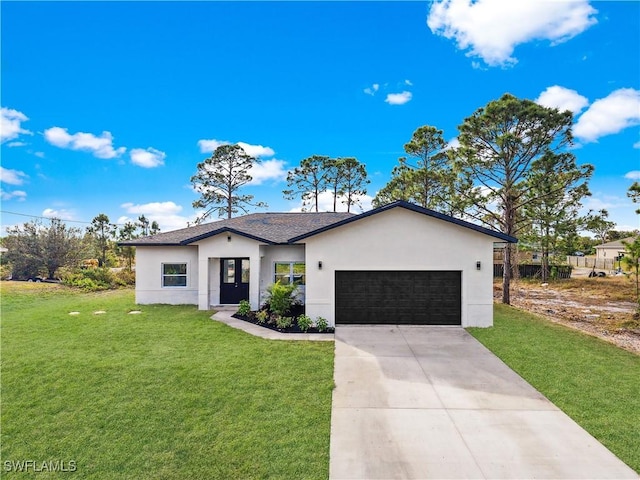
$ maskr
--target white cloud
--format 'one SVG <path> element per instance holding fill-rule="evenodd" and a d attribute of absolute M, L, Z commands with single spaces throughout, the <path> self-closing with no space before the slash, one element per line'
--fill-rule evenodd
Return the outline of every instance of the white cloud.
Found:
<path fill-rule="evenodd" d="M 405 78 L 404 84 L 409 86 L 413 86 L 413 84 L 410 80 L 406 79 Z"/>
<path fill-rule="evenodd" d="M 625 174 L 624 178 L 634 180 L 640 180 L 640 171 L 636 170 L 637 171 L 631 171 Z"/>
<path fill-rule="evenodd" d="M 189 224 L 195 224 L 196 215 L 190 217 L 186 217 L 179 214 L 183 211 L 183 207 L 171 201 L 153 202 L 145 204 L 134 204 L 130 202 L 122 204 L 121 207 L 125 209 L 126 213 L 134 215 L 135 217 L 122 216 L 118 219 L 118 223 L 123 224 L 128 221 L 133 222 L 137 221 L 138 216 L 143 215 L 151 222 L 156 221 L 163 232 L 184 228 Z"/>
<path fill-rule="evenodd" d="M 10 142 L 6 145 L 9 147 L 20 147 L 28 145 L 26 142 L 18 141 L 13 141 L 15 142 Z"/>
<path fill-rule="evenodd" d="M 542 92 L 536 101 L 540 105 L 551 108 L 556 108 L 562 112 L 568 110 L 576 114 L 583 110 L 589 103 L 587 98 L 577 93 L 577 91 L 554 85 Z"/>
<path fill-rule="evenodd" d="M 333 193 L 329 190 L 319 193 L 318 202 L 318 207 L 321 212 L 333 212 Z M 356 196 L 359 202 L 359 205 L 352 205 L 350 211 L 354 213 L 371 210 L 373 197 L 366 195 Z M 347 199 L 343 196 L 339 196 L 336 207 L 337 211 L 342 212 L 347 212 L 347 207 L 345 203 L 342 203 Z M 305 207 L 302 203 L 299 206 L 295 207 L 290 210 L 292 212 L 311 211 L 315 211 L 315 207 L 311 208 L 308 206 Z"/>
<path fill-rule="evenodd" d="M 276 153 L 272 148 L 259 145 L 254 145 L 243 142 L 237 142 L 237 145 L 243 148 L 246 154 L 256 158 L 261 157 L 268 157 L 272 156 Z M 198 141 L 198 145 L 200 148 L 201 153 L 212 153 L 219 147 L 223 145 L 229 145 L 233 143 L 231 142 L 213 139 L 203 139 Z"/>
<path fill-rule="evenodd" d="M 224 145 L 228 145 L 232 142 L 225 141 L 221 141 L 214 139 L 206 140 L 208 139 L 203 139 L 198 141 L 198 145 L 200 148 L 201 153 L 212 153 L 220 146 Z"/>
<path fill-rule="evenodd" d="M 583 209 L 598 211 L 602 209 L 610 210 L 622 207 L 628 207 L 630 202 L 629 199 L 616 196 L 600 194 L 599 192 L 594 195 L 587 198 L 583 203 Z"/>
<path fill-rule="evenodd" d="M 640 149 L 640 141 L 637 142 L 633 144 L 633 148 Z"/>
<path fill-rule="evenodd" d="M 125 147 L 114 149 L 113 144 L 113 138 L 111 133 L 107 131 L 102 132 L 101 136 L 96 136 L 90 133 L 79 132 L 74 134 L 69 134 L 66 129 L 59 127 L 54 127 L 47 129 L 44 133 L 45 139 L 51 144 L 58 147 L 91 152 L 96 158 L 108 159 L 117 157 L 121 155 L 126 151 Z"/>
<path fill-rule="evenodd" d="M 625 88 L 614 91 L 606 97 L 595 101 L 579 118 L 574 127 L 573 132 L 575 136 L 587 142 L 595 141 L 600 137 L 618 132 L 628 127 L 640 124 L 640 90 Z"/>
<path fill-rule="evenodd" d="M 166 157 L 165 153 L 150 147 L 145 150 L 139 148 L 130 150 L 130 156 L 132 163 L 144 168 L 153 168 L 159 166 L 164 165 L 164 160 Z"/>
<path fill-rule="evenodd" d="M 459 147 L 460 145 L 459 139 L 456 137 L 455 137 L 448 141 L 446 148 L 445 146 L 445 150 L 454 149 Z"/>
<path fill-rule="evenodd" d="M 73 211 L 62 209 L 58 209 L 46 208 L 41 215 L 48 218 L 55 218 L 63 220 L 75 220 L 75 215 Z"/>
<path fill-rule="evenodd" d="M 365 93 L 372 96 L 379 90 L 380 86 L 379 84 L 375 83 L 370 87 L 368 87 L 363 90 L 364 92 Z"/>
<path fill-rule="evenodd" d="M 31 132 L 21 127 L 21 122 L 27 121 L 28 117 L 21 112 L 3 107 L 0 110 L 0 143 L 15 139 L 21 134 L 32 134 Z"/>
<path fill-rule="evenodd" d="M 391 105 L 400 105 L 404 104 L 408 102 L 412 99 L 412 93 L 408 91 L 404 91 L 400 93 L 391 93 L 386 96 L 385 102 Z"/>
<path fill-rule="evenodd" d="M 479 57 L 489 66 L 508 65 L 516 64 L 517 60 L 512 55 L 516 46 L 535 40 L 548 40 L 553 45 L 569 40 L 596 23 L 596 10 L 590 6 L 588 0 L 560 1 L 521 0 L 515 1 L 493 0 L 440 0 L 433 2 L 427 20 L 427 24 L 433 33 L 455 41 L 459 49 L 467 51 L 467 56 Z"/>
<path fill-rule="evenodd" d="M 248 144 L 244 142 L 237 142 L 237 146 L 238 145 L 243 148 L 246 154 L 250 156 L 255 158 L 262 157 L 270 157 L 274 155 L 275 151 L 269 147 L 265 147 L 261 145 L 256 145 Z"/>
<path fill-rule="evenodd" d="M 24 179 L 29 177 L 23 172 L 16 170 L 7 169 L 1 166 L 0 167 L 0 182 L 13 185 L 21 185 L 24 183 Z"/>
<path fill-rule="evenodd" d="M 250 185 L 259 185 L 268 180 L 280 181 L 285 179 L 287 175 L 287 171 L 285 168 L 285 161 L 276 159 L 271 159 L 253 165 L 249 172 L 252 178 Z"/>
<path fill-rule="evenodd" d="M 4 201 L 13 200 L 11 199 L 16 199 L 19 201 L 23 201 L 25 200 L 27 195 L 26 192 L 19 190 L 12 191 L 10 192 L 0 189 L 0 198 Z"/>
<path fill-rule="evenodd" d="M 132 203 L 125 203 L 120 206 L 125 209 L 127 213 L 142 215 L 159 215 L 176 214 L 182 211 L 182 206 L 178 205 L 171 201 L 167 201 L 163 202 L 153 202 L 145 204 L 140 204 L 136 205 Z"/>

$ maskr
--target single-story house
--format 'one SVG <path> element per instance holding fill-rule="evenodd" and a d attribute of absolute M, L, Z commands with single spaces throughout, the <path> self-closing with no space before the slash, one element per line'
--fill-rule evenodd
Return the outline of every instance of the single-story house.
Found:
<path fill-rule="evenodd" d="M 615 260 L 619 257 L 624 255 L 625 249 L 625 245 L 621 242 L 633 243 L 636 237 L 629 237 L 627 238 L 610 242 L 595 246 L 596 254 L 596 259 L 611 259 Z"/>
<path fill-rule="evenodd" d="M 517 238 L 405 202 L 398 201 L 361 214 L 341 213 L 256 213 L 119 243 L 136 247 L 136 303 L 193 304 L 204 310 L 223 305 L 234 305 L 246 298 L 256 310 L 264 303 L 266 286 L 276 281 L 297 284 L 308 315 L 312 318 L 324 317 L 330 325 L 356 323 L 457 325 L 487 327 L 493 324 L 493 243 L 517 242 Z"/>

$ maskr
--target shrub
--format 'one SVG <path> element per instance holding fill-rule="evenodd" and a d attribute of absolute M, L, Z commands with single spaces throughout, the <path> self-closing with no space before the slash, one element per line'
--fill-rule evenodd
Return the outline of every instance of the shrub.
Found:
<path fill-rule="evenodd" d="M 282 285 L 279 281 L 271 284 L 267 288 L 267 299 L 271 311 L 280 316 L 286 315 L 290 310 L 295 300 L 295 291 L 297 287 L 291 284 L 287 285 Z"/>
<path fill-rule="evenodd" d="M 249 301 L 247 300 L 241 300 L 239 304 L 239 309 L 238 307 L 237 313 L 238 315 L 247 316 L 251 311 L 251 306 Z"/>
<path fill-rule="evenodd" d="M 94 291 L 105 290 L 118 287 L 118 285 L 114 276 L 108 268 L 89 268 L 70 273 L 65 273 L 62 278 L 62 283 L 68 286 L 79 288 L 88 291 Z"/>
<path fill-rule="evenodd" d="M 279 328 L 283 329 L 291 327 L 293 323 L 293 319 L 292 317 L 282 316 L 278 316 L 276 320 L 276 326 Z"/>
<path fill-rule="evenodd" d="M 317 317 L 316 322 L 316 328 L 317 328 L 319 332 L 324 332 L 328 327 L 328 323 L 326 319 L 322 317 Z"/>
<path fill-rule="evenodd" d="M 126 269 L 122 269 L 114 275 L 115 279 L 115 283 L 120 286 L 126 286 L 135 285 L 135 271 Z"/>
<path fill-rule="evenodd" d="M 306 315 L 302 315 L 297 318 L 297 324 L 301 331 L 306 332 L 311 327 L 312 323 L 312 319 Z"/>
<path fill-rule="evenodd" d="M 259 324 L 264 324 L 267 320 L 269 318 L 269 314 L 267 310 L 259 310 L 256 315 L 256 319 Z"/>

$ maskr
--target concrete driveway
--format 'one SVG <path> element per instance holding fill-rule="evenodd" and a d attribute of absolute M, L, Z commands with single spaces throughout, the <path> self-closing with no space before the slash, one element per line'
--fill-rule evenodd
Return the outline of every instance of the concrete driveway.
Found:
<path fill-rule="evenodd" d="M 330 479 L 456 479 L 460 478 L 523 479 L 637 479 L 639 476 L 460 327 L 391 326 L 338 326 L 335 336 L 336 346 L 330 453 Z"/>

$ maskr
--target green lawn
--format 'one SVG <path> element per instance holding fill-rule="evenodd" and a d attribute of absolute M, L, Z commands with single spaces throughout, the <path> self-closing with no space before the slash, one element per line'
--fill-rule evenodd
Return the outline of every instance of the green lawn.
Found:
<path fill-rule="evenodd" d="M 328 477 L 331 398 L 333 383 L 333 342 L 281 342 L 259 339 L 210 320 L 211 312 L 201 312 L 190 306 L 142 306 L 140 315 L 127 314 L 135 307 L 131 290 L 93 294 L 78 294 L 56 285 L 2 282 L 1 381 L 2 409 L 1 478 L 19 478 L 20 474 L 7 474 L 6 462 L 33 460 L 39 462 L 59 460 L 76 463 L 76 478 L 115 479 L 249 479 L 253 478 L 318 479 Z M 39 474 L 38 478 L 68 477 L 70 473 Z M 100 315 L 92 313 L 99 310 L 107 311 Z"/>
<path fill-rule="evenodd" d="M 489 329 L 472 328 L 468 331 L 572 418 L 636 471 L 640 471 L 640 357 L 598 339 L 550 322 L 539 317 L 502 305 L 496 305 L 494 327 Z"/>

